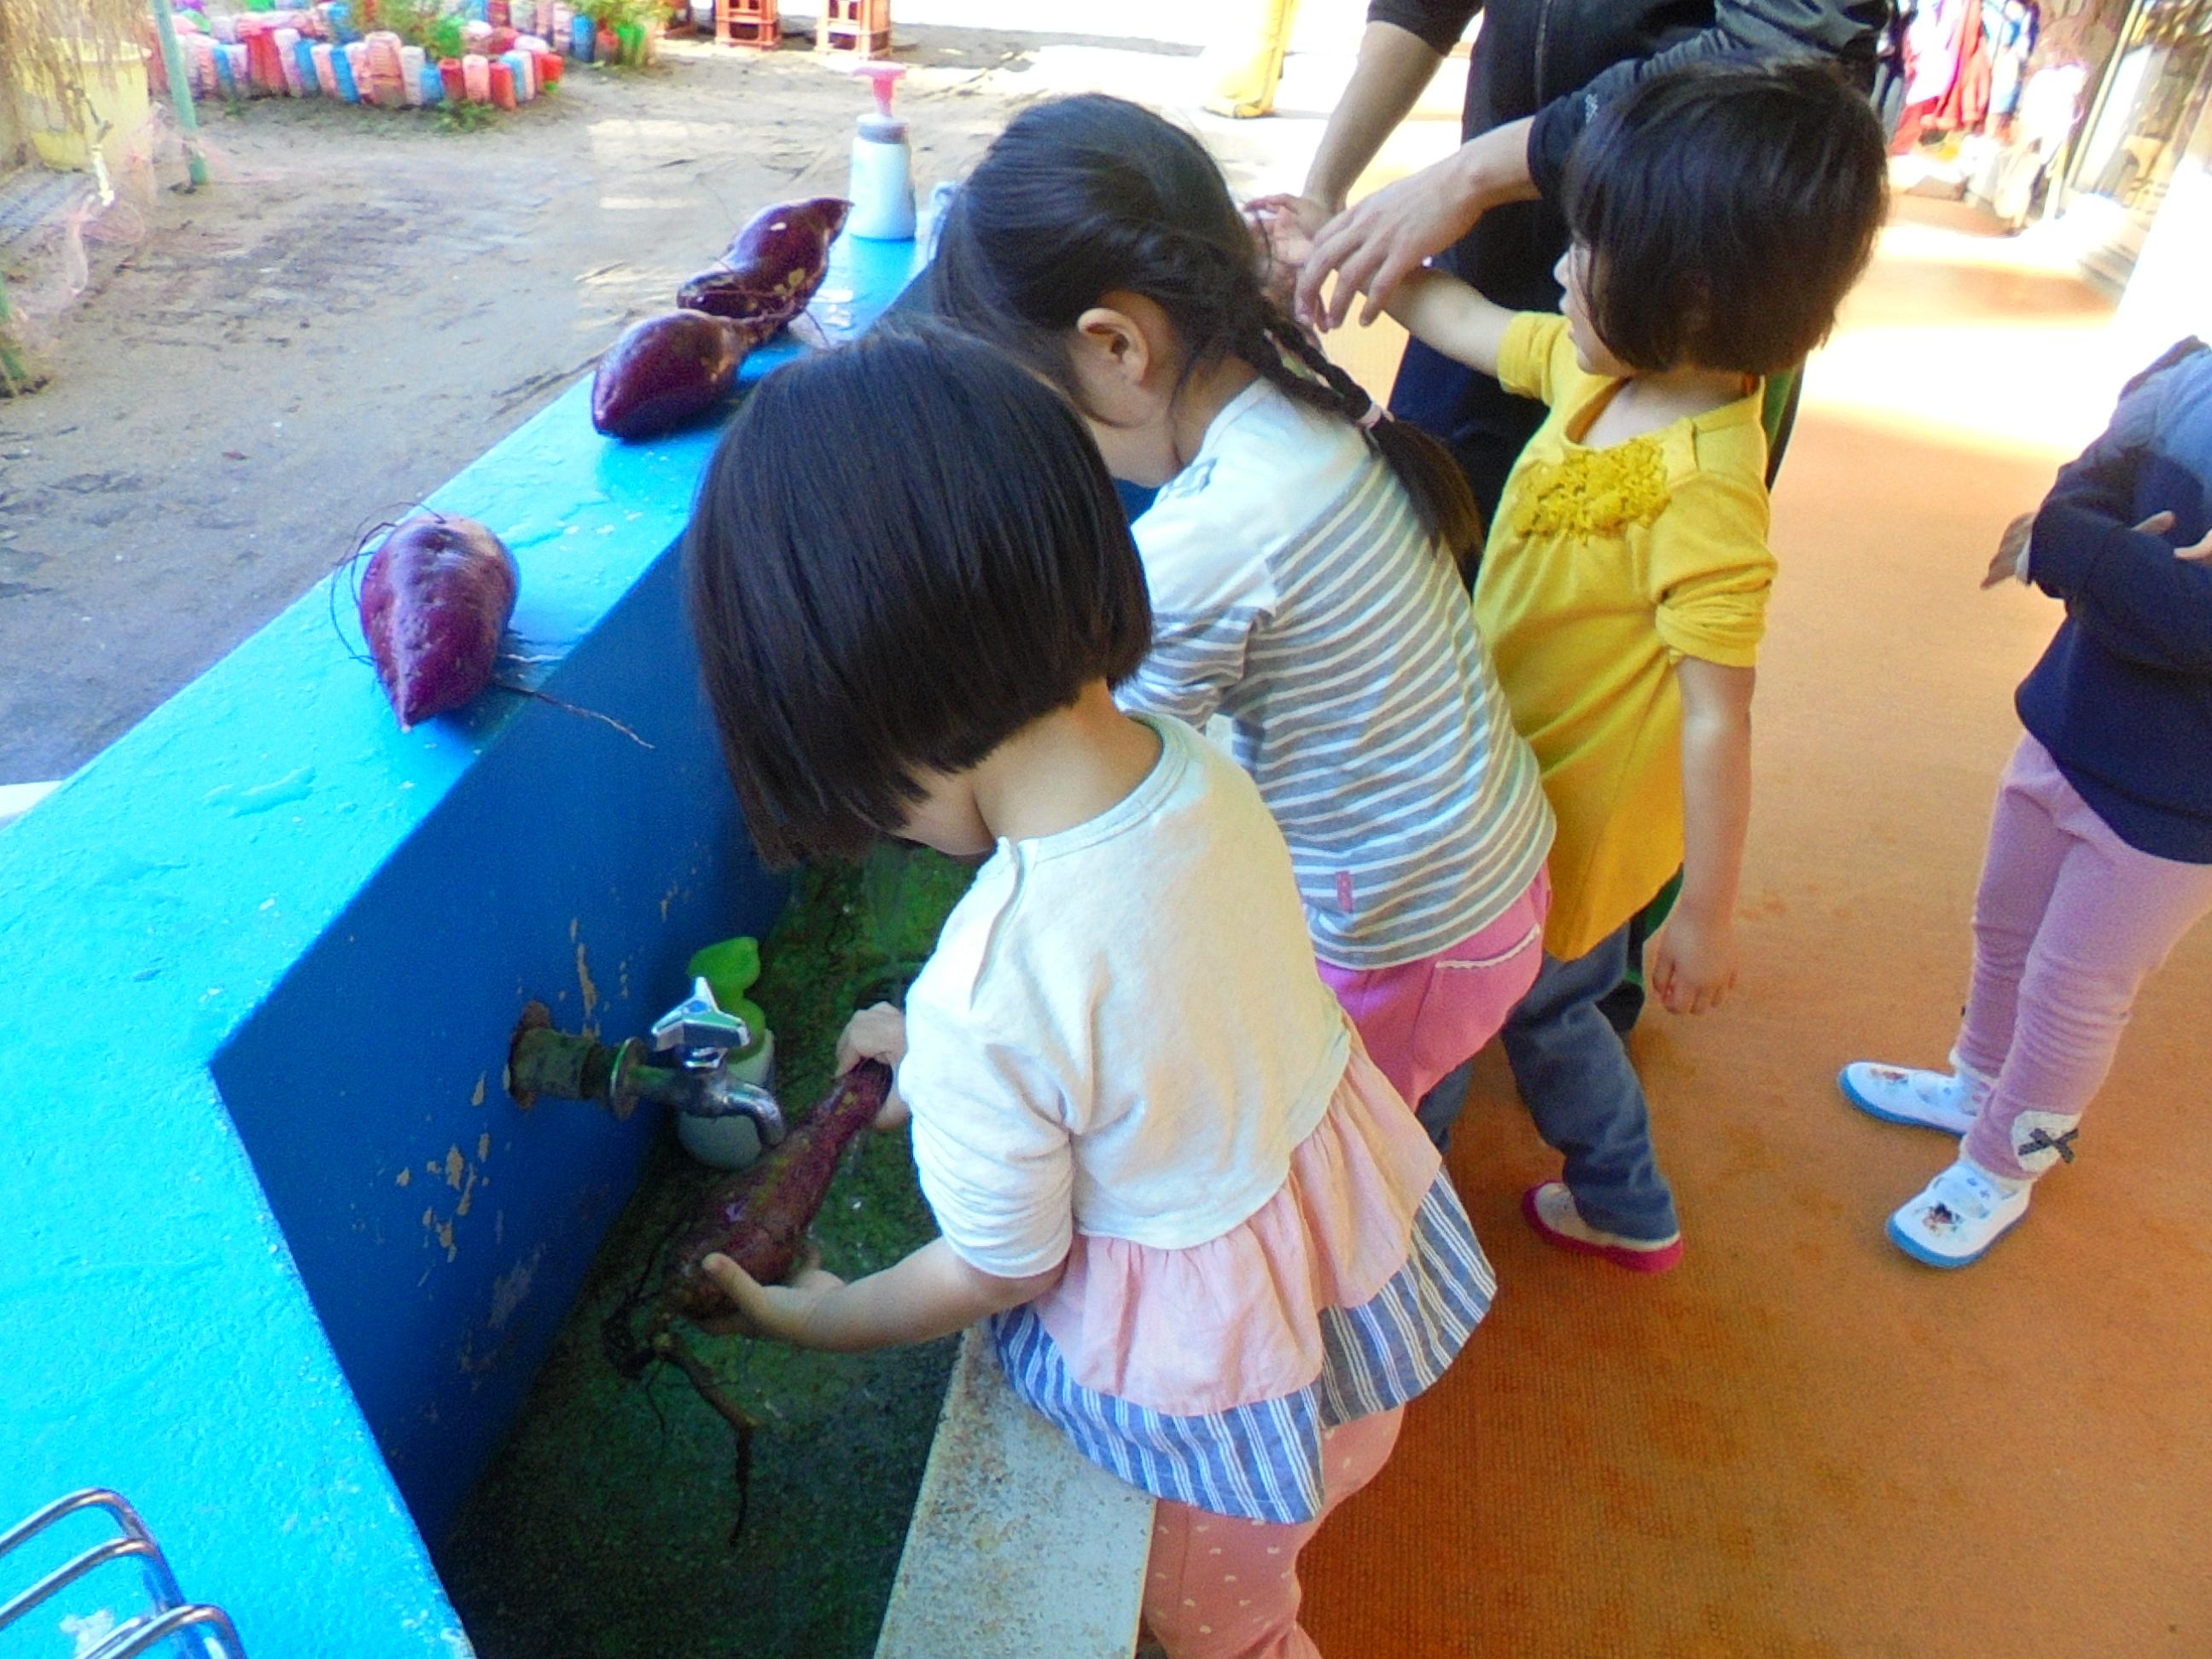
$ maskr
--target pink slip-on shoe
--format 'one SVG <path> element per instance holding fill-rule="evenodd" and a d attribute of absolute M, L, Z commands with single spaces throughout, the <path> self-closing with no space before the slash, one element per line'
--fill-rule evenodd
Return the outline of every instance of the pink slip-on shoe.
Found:
<path fill-rule="evenodd" d="M 1566 1185 L 1554 1180 L 1534 1186 L 1525 1193 L 1522 1210 L 1529 1224 L 1547 1243 L 1569 1252 L 1599 1256 L 1627 1271 L 1654 1274 L 1669 1271 L 1681 1261 L 1684 1243 L 1679 1232 L 1662 1241 L 1639 1241 L 1596 1229 L 1583 1220 Z"/>

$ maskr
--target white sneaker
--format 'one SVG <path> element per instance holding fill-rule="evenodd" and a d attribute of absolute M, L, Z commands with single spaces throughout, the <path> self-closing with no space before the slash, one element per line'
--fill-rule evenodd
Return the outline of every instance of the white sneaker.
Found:
<path fill-rule="evenodd" d="M 1978 1088 L 1967 1073 L 1902 1068 L 1870 1061 L 1858 1061 L 1844 1066 L 1838 1081 L 1842 1092 L 1853 1106 L 1882 1121 L 1936 1129 L 1960 1136 L 1971 1128 L 1986 1088 Z"/>
<path fill-rule="evenodd" d="M 1629 1271 L 1648 1273 L 1667 1273 L 1680 1261 L 1685 1249 L 1679 1230 L 1663 1240 L 1641 1240 L 1595 1229 L 1583 1218 L 1571 1191 L 1562 1181 L 1539 1183 L 1524 1193 L 1523 1215 L 1534 1230 L 1548 1243 L 1568 1252 L 1600 1256 Z"/>
<path fill-rule="evenodd" d="M 1909 1255 L 1931 1267 L 1954 1268 L 1974 1263 L 2027 1212 L 2033 1182 L 1996 1176 L 1961 1157 L 1891 1217 L 1887 1229 L 1889 1238 Z"/>

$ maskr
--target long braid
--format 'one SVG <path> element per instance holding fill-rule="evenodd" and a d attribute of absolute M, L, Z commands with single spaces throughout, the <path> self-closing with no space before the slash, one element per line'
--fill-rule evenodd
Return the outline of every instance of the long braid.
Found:
<path fill-rule="evenodd" d="M 1406 490 L 1422 525 L 1463 568 L 1483 538 L 1480 518 L 1456 463 L 1439 444 L 1407 423 L 1394 421 L 1265 294 L 1255 246 L 1217 164 L 1195 138 L 1133 105 L 1096 94 L 1039 104 L 1014 118 L 976 167 L 947 217 L 934 264 L 936 296 L 959 324 L 1011 350 L 1032 369 L 1069 390 L 1068 336 L 1085 312 L 1116 290 L 1143 295 L 1166 314 L 1185 353 L 1184 375 L 1233 355 L 1299 404 L 1355 424 Z"/>
<path fill-rule="evenodd" d="M 1322 349 L 1314 337 L 1261 293 L 1256 297 L 1256 316 L 1242 334 L 1236 354 L 1252 363 L 1270 382 L 1298 401 L 1361 427 L 1369 447 L 1382 457 L 1407 490 L 1424 528 L 1438 541 L 1470 582 L 1485 534 L 1480 515 L 1458 465 L 1439 443 L 1417 428 L 1398 420 Z"/>
<path fill-rule="evenodd" d="M 1310 396 L 1304 399 L 1358 424 L 1370 426 L 1378 404 L 1347 372 L 1331 361 L 1305 330 L 1263 295 L 1260 326 L 1262 336 L 1279 363 L 1285 356 L 1292 358 L 1310 373 L 1303 376 L 1284 366 L 1285 375 L 1315 392 L 1327 392 L 1325 403 Z M 1390 418 L 1384 410 L 1379 418 Z"/>
<path fill-rule="evenodd" d="M 1200 364 L 1233 355 L 1292 401 L 1360 428 L 1367 447 L 1385 461 L 1407 493 L 1423 527 L 1471 583 L 1485 536 L 1482 518 L 1455 459 L 1427 433 L 1396 419 L 1348 373 L 1329 358 L 1316 339 L 1267 296 L 1239 219 L 1233 240 L 1187 228 L 1156 211 L 1152 216 L 1132 216 L 1115 228 L 1127 270 L 1149 272 L 1153 279 L 1142 289 L 1169 313 L 1190 354 L 1185 373 Z"/>

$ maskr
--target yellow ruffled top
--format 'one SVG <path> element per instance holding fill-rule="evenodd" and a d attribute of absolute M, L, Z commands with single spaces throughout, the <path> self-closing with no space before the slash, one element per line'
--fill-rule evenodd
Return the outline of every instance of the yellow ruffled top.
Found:
<path fill-rule="evenodd" d="M 1474 611 L 1519 731 L 1536 754 L 1558 825 L 1548 866 L 1553 890 L 1546 949 L 1564 960 L 1583 956 L 1645 905 L 1685 859 L 1680 750 L 1682 712 L 1675 666 L 1684 656 L 1736 668 L 1754 665 L 1775 566 L 1767 545 L 1766 451 L 1758 393 L 1602 448 L 1580 442 L 1620 382 L 1582 370 L 1564 317 L 1528 313 L 1510 325 L 1498 374 L 1506 390 L 1547 402 L 1551 412 L 1510 474 L 1496 514 L 1474 595 Z"/>
<path fill-rule="evenodd" d="M 1671 501 L 1665 453 L 1656 436 L 1645 435 L 1604 450 L 1569 449 L 1559 461 L 1534 461 L 1516 482 L 1517 500 L 1512 520 L 1514 532 L 1523 537 L 1615 535 L 1629 524 L 1650 524 Z"/>

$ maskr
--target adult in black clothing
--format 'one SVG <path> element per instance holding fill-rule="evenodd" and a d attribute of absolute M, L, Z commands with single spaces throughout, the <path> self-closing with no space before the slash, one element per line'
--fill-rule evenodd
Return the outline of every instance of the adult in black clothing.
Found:
<path fill-rule="evenodd" d="M 1328 123 L 1304 193 L 1337 216 L 1317 237 L 1299 282 L 1304 310 L 1331 326 L 1342 321 L 1357 295 L 1365 295 L 1367 319 L 1407 273 L 1434 255 L 1498 303 L 1516 308 L 1555 310 L 1561 294 L 1552 271 L 1568 246 L 1564 220 L 1553 204 L 1570 149 L 1595 110 L 1645 74 L 1694 58 L 1747 52 L 1831 55 L 1869 86 L 1890 0 L 1371 0 L 1356 72 Z M 1486 515 L 1493 513 L 1510 467 L 1545 414 L 1541 404 L 1510 396 L 1492 380 L 1410 342 L 1391 399 L 1392 409 L 1449 444 Z M 1348 190 L 1414 102 L 1479 9 L 1486 13 L 1470 64 L 1461 149 L 1451 156 L 1344 210 Z M 1321 288 L 1332 271 L 1339 279 L 1328 307 L 1320 305 Z"/>

